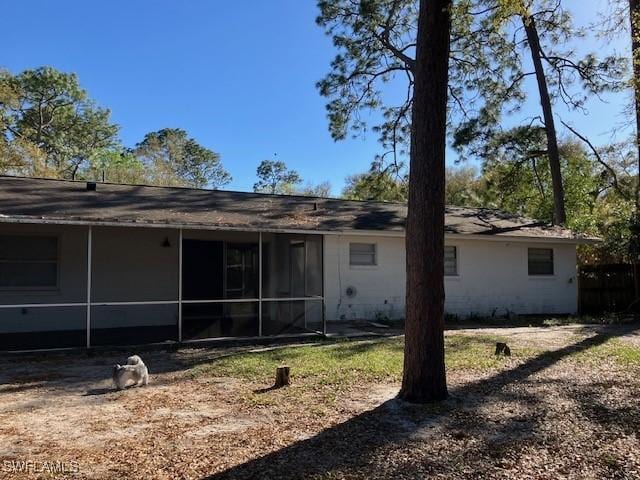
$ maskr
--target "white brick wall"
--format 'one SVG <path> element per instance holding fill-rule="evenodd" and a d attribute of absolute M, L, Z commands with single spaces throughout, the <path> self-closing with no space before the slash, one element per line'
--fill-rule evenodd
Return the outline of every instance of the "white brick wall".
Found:
<path fill-rule="evenodd" d="M 448 313 L 466 316 L 473 314 L 484 315 L 503 315 L 509 312 L 521 314 L 548 313 L 575 313 L 577 308 L 576 247 L 571 244 L 465 239 L 447 239 L 446 244 L 458 246 L 458 276 L 445 278 L 446 303 L 445 308 Z M 325 296 L 327 320 L 352 319 L 374 319 L 379 316 L 391 318 L 402 318 L 404 314 L 405 286 L 405 259 L 404 238 L 360 235 L 325 235 Z M 530 277 L 527 271 L 527 247 L 546 247 L 554 249 L 555 275 L 548 277 Z M 378 260 L 376 267 L 349 266 L 349 242 L 376 243 Z M 355 287 L 357 293 L 351 298 L 346 295 L 346 288 Z"/>

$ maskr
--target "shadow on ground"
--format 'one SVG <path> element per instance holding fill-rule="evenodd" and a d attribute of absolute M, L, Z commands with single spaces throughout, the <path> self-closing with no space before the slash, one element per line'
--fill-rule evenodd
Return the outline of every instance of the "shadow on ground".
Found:
<path fill-rule="evenodd" d="M 637 325 L 618 326 L 611 333 L 603 330 L 591 337 L 557 350 L 544 352 L 516 367 L 481 380 L 470 382 L 450 391 L 450 398 L 442 403 L 422 406 L 410 405 L 394 399 L 336 426 L 323 431 L 311 438 L 297 442 L 274 452 L 208 477 L 209 480 L 268 478 L 349 478 L 357 471 L 360 478 L 421 478 L 436 474 L 451 478 L 461 475 L 460 464 L 475 464 L 473 476 L 478 477 L 496 475 L 496 465 L 508 457 L 513 459 L 533 445 L 548 448 L 549 432 L 539 432 L 546 413 L 530 377 L 571 355 L 600 345 L 612 338 L 639 329 Z M 599 405 L 599 387 L 597 383 L 573 386 L 574 391 L 567 391 L 585 416 L 608 427 L 618 427 L 628 431 L 636 431 L 640 427 L 636 413 L 627 411 L 629 407 L 613 408 Z M 466 439 L 470 428 L 481 431 L 489 421 L 482 412 L 487 402 L 500 402 L 530 406 L 527 410 L 505 416 L 500 423 L 491 425 L 491 434 L 480 438 Z M 423 455 L 416 461 L 415 450 L 426 444 L 428 439 L 447 437 L 465 445 L 457 450 L 451 443 L 451 448 Z"/>

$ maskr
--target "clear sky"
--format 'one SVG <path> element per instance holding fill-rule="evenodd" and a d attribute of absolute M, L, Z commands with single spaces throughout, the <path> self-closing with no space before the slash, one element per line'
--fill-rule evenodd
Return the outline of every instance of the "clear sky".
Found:
<path fill-rule="evenodd" d="M 327 73 L 335 51 L 330 40 L 315 23 L 317 9 L 315 0 L 251 0 L 237 1 L 207 0 L 120 0 L 98 1 L 76 0 L 21 0 L 3 2 L 3 17 L 0 21 L 3 37 L 0 53 L 0 66 L 15 72 L 44 65 L 78 74 L 81 84 L 98 103 L 112 110 L 112 119 L 121 126 L 121 139 L 128 147 L 140 141 L 146 132 L 168 127 L 182 128 L 204 145 L 221 154 L 223 164 L 235 179 L 225 188 L 250 191 L 255 180 L 255 170 L 260 161 L 275 156 L 298 171 L 304 179 L 315 183 L 331 181 L 334 195 L 340 193 L 347 175 L 366 170 L 375 154 L 381 152 L 375 133 L 335 143 L 328 133 L 323 100 L 314 84 Z M 606 141 L 611 128 L 622 121 L 620 114 L 626 95 L 609 96 L 607 104 L 590 103 L 588 118 L 581 114 L 563 115 L 599 143 Z M 605 0 L 570 0 L 579 22 L 585 24 L 594 19 L 594 12 Z M 524 109 L 524 115 L 538 115 L 536 96 Z M 605 42 L 589 42 L 584 46 L 598 51 L 605 49 Z M 624 48 L 624 42 L 613 42 L 615 48 Z"/>

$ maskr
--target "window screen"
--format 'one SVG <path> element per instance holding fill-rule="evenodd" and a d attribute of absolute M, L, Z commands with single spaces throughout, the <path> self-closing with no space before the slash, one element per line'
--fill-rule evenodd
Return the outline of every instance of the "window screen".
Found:
<path fill-rule="evenodd" d="M 359 266 L 371 266 L 377 264 L 376 253 L 376 245 L 369 243 L 350 243 L 350 265 Z"/>
<path fill-rule="evenodd" d="M 450 276 L 454 276 L 458 274 L 457 263 L 457 247 L 453 246 L 444 246 L 444 274 Z"/>
<path fill-rule="evenodd" d="M 58 237 L 46 236 L 26 236 L 0 235 L 0 288 L 57 288 L 58 272 Z"/>
<path fill-rule="evenodd" d="M 553 253 L 553 249 L 547 248 L 528 248 L 528 275 L 553 275 L 554 271 Z"/>

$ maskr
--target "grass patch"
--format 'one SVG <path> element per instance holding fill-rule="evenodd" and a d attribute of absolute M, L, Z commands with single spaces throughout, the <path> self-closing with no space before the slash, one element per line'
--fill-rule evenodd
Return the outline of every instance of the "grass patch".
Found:
<path fill-rule="evenodd" d="M 518 315 L 510 314 L 502 316 L 483 316 L 473 315 L 465 317 L 460 317 L 453 315 L 448 315 L 445 320 L 446 327 L 457 327 L 461 328 L 478 325 L 489 328 L 492 327 L 547 327 L 573 325 L 605 325 L 629 323 L 630 320 L 619 317 L 613 314 L 605 314 L 596 316 L 586 315 L 579 316 L 575 315 L 552 316 L 544 315 Z"/>
<path fill-rule="evenodd" d="M 572 354 L 573 358 L 580 362 L 593 363 L 593 364 L 608 360 L 612 360 L 617 364 L 623 366 L 640 366 L 640 347 L 636 347 L 617 339 L 610 339 L 602 344 L 582 350 Z"/>
<path fill-rule="evenodd" d="M 540 325 L 549 327 L 552 326 L 579 325 L 607 325 L 625 323 L 619 320 L 616 316 L 612 315 L 594 316 L 585 315 L 581 316 L 571 316 L 555 317 L 545 318 Z"/>
<path fill-rule="evenodd" d="M 352 381 L 374 382 L 386 380 L 391 381 L 399 381 L 402 373 L 404 340 L 400 337 L 380 340 L 359 342 L 342 342 L 325 345 L 280 348 L 268 351 L 242 354 L 223 358 L 195 368 L 192 373 L 196 375 L 207 375 L 238 378 L 254 381 L 270 378 L 274 375 L 275 367 L 282 364 L 288 364 L 292 369 L 292 375 L 299 379 L 314 377 L 315 381 L 321 384 L 336 384 Z M 500 367 L 505 361 L 504 357 L 494 357 L 495 342 L 505 340 L 497 336 L 463 335 L 448 335 L 445 340 L 446 362 L 448 370 L 486 370 Z M 511 353 L 517 358 L 529 356 L 534 352 L 529 349 L 514 348 Z"/>

